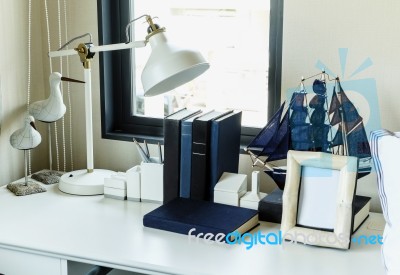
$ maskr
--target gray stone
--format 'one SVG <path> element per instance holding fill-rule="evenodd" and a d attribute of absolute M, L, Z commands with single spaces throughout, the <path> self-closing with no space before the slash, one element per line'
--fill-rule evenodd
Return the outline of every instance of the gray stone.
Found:
<path fill-rule="evenodd" d="M 15 195 L 20 196 L 28 195 L 37 193 L 46 192 L 46 189 L 37 183 L 29 181 L 28 182 L 26 186 L 24 182 L 21 182 L 11 183 L 7 185 L 7 189 L 8 189 L 15 194 Z"/>

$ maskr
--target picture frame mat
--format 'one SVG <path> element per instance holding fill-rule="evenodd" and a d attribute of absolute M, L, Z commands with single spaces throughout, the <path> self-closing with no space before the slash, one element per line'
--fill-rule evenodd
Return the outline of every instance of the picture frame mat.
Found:
<path fill-rule="evenodd" d="M 303 165 L 301 173 L 297 219 L 297 225 L 300 226 L 329 231 L 333 231 L 336 223 L 337 208 L 336 199 L 339 187 L 340 171 L 336 170 L 316 167 L 304 166 Z M 316 204 L 320 207 L 315 207 Z"/>

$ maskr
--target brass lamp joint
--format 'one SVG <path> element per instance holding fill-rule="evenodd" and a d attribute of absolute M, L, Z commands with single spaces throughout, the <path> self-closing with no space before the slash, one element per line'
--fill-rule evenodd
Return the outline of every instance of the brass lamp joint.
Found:
<path fill-rule="evenodd" d="M 146 20 L 149 25 L 148 30 L 147 28 L 148 35 L 146 37 L 146 43 L 148 42 L 150 37 L 156 34 L 161 32 L 165 32 L 166 31 L 165 27 L 162 27 L 162 29 L 159 25 L 155 24 L 154 23 L 151 17 L 152 16 L 147 15 L 146 18 Z"/>
<path fill-rule="evenodd" d="M 77 51 L 81 61 L 85 69 L 89 69 L 90 67 L 90 61 L 93 57 L 95 53 L 90 52 L 90 47 L 94 46 L 93 45 L 92 43 L 80 43 L 77 48 L 74 49 Z"/>

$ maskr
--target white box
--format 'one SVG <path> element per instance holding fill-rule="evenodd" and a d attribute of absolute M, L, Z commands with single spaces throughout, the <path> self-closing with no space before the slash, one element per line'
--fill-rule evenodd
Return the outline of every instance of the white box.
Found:
<path fill-rule="evenodd" d="M 115 188 L 120 189 L 126 189 L 126 177 L 124 177 L 120 175 L 111 175 L 111 178 L 105 178 L 104 181 L 104 186 L 107 187 Z"/>
<path fill-rule="evenodd" d="M 112 198 L 116 199 L 125 200 L 127 195 L 126 194 L 126 177 L 125 173 L 119 172 L 118 173 L 112 174 L 111 177 L 107 178 L 104 179 L 104 196 L 108 198 Z"/>
<path fill-rule="evenodd" d="M 124 200 L 126 199 L 126 189 L 121 189 L 109 187 L 104 187 L 104 195 L 105 197 L 110 198 Z"/>
<path fill-rule="evenodd" d="M 140 196 L 142 201 L 161 203 L 163 202 L 163 164 L 151 162 L 148 163 L 142 162 L 140 167 L 141 173 L 141 185 L 140 190 L 141 194 Z"/>
<path fill-rule="evenodd" d="M 246 193 L 247 189 L 247 175 L 224 172 L 223 174 L 215 186 L 214 191 L 214 202 L 219 203 L 236 206 L 239 206 L 239 201 L 242 196 Z"/>
<path fill-rule="evenodd" d="M 141 199 L 141 174 L 140 165 L 138 165 L 133 167 L 126 171 L 127 185 L 127 199 L 133 201 L 140 201 Z"/>

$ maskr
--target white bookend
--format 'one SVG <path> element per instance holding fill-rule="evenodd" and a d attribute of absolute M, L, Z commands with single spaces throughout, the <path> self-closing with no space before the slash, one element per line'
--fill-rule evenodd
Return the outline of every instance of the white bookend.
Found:
<path fill-rule="evenodd" d="M 140 170 L 141 170 L 141 185 L 140 189 L 141 193 L 141 200 L 150 202 L 163 203 L 163 164 L 155 162 L 142 162 Z"/>
<path fill-rule="evenodd" d="M 104 195 L 105 197 L 110 198 L 124 200 L 126 199 L 126 189 L 121 189 L 109 187 L 104 187 Z"/>
<path fill-rule="evenodd" d="M 108 178 L 104 178 L 104 196 L 108 198 L 110 198 L 124 200 L 126 199 L 127 190 L 127 184 L 126 177 L 125 173 L 119 172 L 114 174 L 113 174 Z"/>
<path fill-rule="evenodd" d="M 141 175 L 140 166 L 138 165 L 133 167 L 126 171 L 127 185 L 127 199 L 133 201 L 140 201 L 141 199 Z"/>
<path fill-rule="evenodd" d="M 247 175 L 224 172 L 215 186 L 214 191 L 214 202 L 219 203 L 236 206 L 239 206 L 239 201 L 242 196 L 246 194 L 247 188 Z"/>
<path fill-rule="evenodd" d="M 119 189 L 126 189 L 126 176 L 118 175 L 114 174 L 109 178 L 105 178 L 104 181 L 104 186 L 107 187 Z"/>

